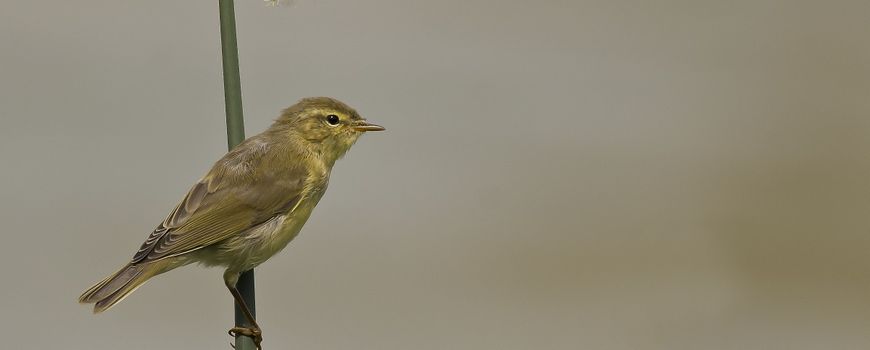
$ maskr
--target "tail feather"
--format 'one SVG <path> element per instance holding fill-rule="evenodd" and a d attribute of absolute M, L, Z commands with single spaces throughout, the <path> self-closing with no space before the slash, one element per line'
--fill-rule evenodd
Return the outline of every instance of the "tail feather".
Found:
<path fill-rule="evenodd" d="M 134 265 L 128 264 L 116 272 L 90 288 L 81 295 L 78 302 L 85 303 L 94 303 L 106 298 L 107 297 L 130 283 L 136 276 L 140 275 L 145 266 L 141 265 Z"/>
<path fill-rule="evenodd" d="M 133 264 L 128 264 L 116 272 L 90 288 L 81 295 L 79 299 L 79 303 L 95 303 L 94 309 L 94 313 L 102 312 L 110 308 L 134 291 L 150 278 L 164 271 L 161 271 L 163 266 L 159 263 Z"/>

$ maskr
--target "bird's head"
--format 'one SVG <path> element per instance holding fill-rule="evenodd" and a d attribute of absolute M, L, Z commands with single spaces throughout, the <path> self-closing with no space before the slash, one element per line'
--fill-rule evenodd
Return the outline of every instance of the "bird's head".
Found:
<path fill-rule="evenodd" d="M 302 99 L 296 104 L 284 110 L 281 116 L 276 121 L 273 127 L 293 133 L 307 143 L 307 147 L 324 158 L 325 161 L 333 162 L 344 155 L 363 133 L 369 131 L 382 131 L 386 128 L 368 122 L 358 114 L 356 110 L 335 99 L 327 97 L 313 97 Z"/>

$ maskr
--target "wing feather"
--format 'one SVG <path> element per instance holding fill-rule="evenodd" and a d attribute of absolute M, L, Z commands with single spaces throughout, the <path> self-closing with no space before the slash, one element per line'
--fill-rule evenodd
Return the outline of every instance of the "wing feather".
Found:
<path fill-rule="evenodd" d="M 260 168 L 260 161 L 266 150 L 262 145 L 252 145 L 246 141 L 216 164 L 209 174 L 194 185 L 184 198 L 157 228 L 148 237 L 133 257 L 132 263 L 154 261 L 187 253 L 214 244 L 294 208 L 304 197 L 305 184 L 308 174 L 300 164 L 291 164 L 278 171 Z"/>

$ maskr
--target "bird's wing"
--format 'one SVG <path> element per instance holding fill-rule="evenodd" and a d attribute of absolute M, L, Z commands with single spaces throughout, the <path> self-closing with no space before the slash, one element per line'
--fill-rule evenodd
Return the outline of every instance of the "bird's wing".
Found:
<path fill-rule="evenodd" d="M 187 253 L 211 245 L 295 208 L 304 196 L 305 181 L 307 174 L 301 166 L 290 165 L 278 174 L 267 174 L 257 171 L 257 162 L 249 162 L 243 166 L 234 166 L 222 159 L 204 178 L 194 185 L 184 198 L 168 216 L 149 236 L 132 259 L 132 263 L 147 262 Z M 231 166 L 237 172 L 232 174 L 228 171 Z"/>

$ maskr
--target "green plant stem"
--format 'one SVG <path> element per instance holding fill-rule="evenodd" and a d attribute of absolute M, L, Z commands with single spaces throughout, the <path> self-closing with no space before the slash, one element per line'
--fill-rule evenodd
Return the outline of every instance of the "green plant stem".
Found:
<path fill-rule="evenodd" d="M 240 81 L 237 40 L 233 0 L 219 0 L 223 71 L 227 132 L 228 148 L 232 149 L 244 140 L 244 127 Z M 237 284 L 237 288 L 241 294 L 251 312 L 255 315 L 254 270 L 249 270 L 242 274 Z M 256 347 L 250 338 L 243 336 L 237 336 L 235 340 L 235 349 L 240 350 L 252 350 Z M 235 325 L 241 327 L 250 326 L 239 306 L 234 303 L 235 317 Z"/>

